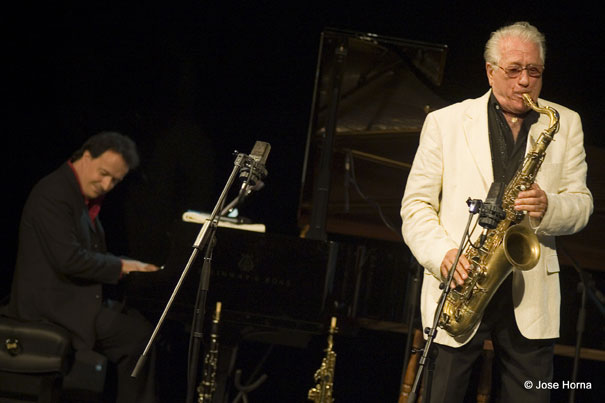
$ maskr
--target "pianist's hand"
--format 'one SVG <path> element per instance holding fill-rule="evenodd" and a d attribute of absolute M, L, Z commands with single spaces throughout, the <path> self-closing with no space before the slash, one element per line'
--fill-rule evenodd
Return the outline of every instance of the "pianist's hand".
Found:
<path fill-rule="evenodd" d="M 155 265 L 149 263 L 141 262 L 136 260 L 132 260 L 122 259 L 122 274 L 127 274 L 134 271 L 143 272 L 151 272 L 158 271 L 159 267 Z"/>

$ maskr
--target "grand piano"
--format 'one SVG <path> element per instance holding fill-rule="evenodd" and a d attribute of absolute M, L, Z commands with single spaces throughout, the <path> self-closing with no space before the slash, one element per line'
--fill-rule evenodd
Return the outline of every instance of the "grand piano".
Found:
<path fill-rule="evenodd" d="M 295 237 L 268 233 L 263 234 L 219 228 L 213 260 L 209 306 L 217 299 L 224 299 L 225 320 L 251 321 L 271 327 L 320 332 L 330 316 L 404 324 L 407 313 L 406 289 L 409 276 L 415 273 L 409 252 L 401 240 L 398 207 L 426 112 L 448 104 L 433 91 L 442 82 L 447 46 L 327 28 L 321 35 L 298 214 L 301 234 Z M 186 260 L 199 225 L 180 222 L 172 231 L 172 253 L 163 272 L 155 274 L 157 281 L 139 280 L 140 276 L 131 276 L 131 302 L 148 311 L 157 311 L 169 295 L 163 286 L 154 285 L 173 282 Z M 191 291 L 183 290 L 173 309 L 176 316 L 193 298 Z M 326 186 L 330 188 L 326 196 L 316 193 Z M 243 262 L 249 262 L 249 267 L 242 269 Z M 324 218 L 317 220 L 317 212 Z M 308 229 L 312 219 L 314 228 Z"/>
<path fill-rule="evenodd" d="M 244 338 L 305 348 L 313 336 L 323 334 L 331 316 L 339 316 L 342 334 L 354 335 L 361 327 L 405 334 L 417 308 L 418 269 L 401 238 L 399 208 L 408 173 L 417 147 L 421 128 L 427 113 L 449 103 L 439 95 L 448 46 L 327 28 L 321 35 L 298 209 L 299 236 L 293 236 L 219 228 L 212 262 L 211 285 L 206 308 L 209 313 L 217 300 L 223 302 L 224 335 L 235 344 Z M 577 235 L 560 238 L 566 253 L 560 253 L 562 264 L 587 269 L 594 275 L 593 289 L 602 288 L 605 253 L 600 236 L 605 222 L 605 173 L 600 163 L 605 157 L 604 149 L 586 145 L 590 168 L 588 182 L 595 199 L 595 213 L 587 229 Z M 190 252 L 199 224 L 179 222 L 172 230 L 172 253 L 165 270 L 155 274 L 155 280 L 135 275 L 128 278 L 130 303 L 153 316 L 160 312 Z M 171 310 L 170 318 L 189 322 L 201 266 L 198 262 Z M 588 358 L 604 360 L 603 327 L 598 321 L 587 327 L 585 339 L 593 350 L 586 352 Z M 570 319 L 577 315 L 578 295 L 574 288 L 577 279 L 572 268 L 562 277 L 568 286 L 563 288 L 569 301 L 562 315 Z M 573 346 L 575 323 L 564 322 L 562 343 Z"/>

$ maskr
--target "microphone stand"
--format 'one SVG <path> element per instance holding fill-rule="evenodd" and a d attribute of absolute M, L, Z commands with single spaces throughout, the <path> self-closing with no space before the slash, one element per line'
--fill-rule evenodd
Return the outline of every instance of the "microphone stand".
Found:
<path fill-rule="evenodd" d="M 417 391 L 424 368 L 426 364 L 433 341 L 437 333 L 437 328 L 439 320 L 443 311 L 444 304 L 451 289 L 450 285 L 452 281 L 455 270 L 464 247 L 472 219 L 472 217 L 480 211 L 483 204 L 481 200 L 468 198 L 467 203 L 469 210 L 469 215 L 465 229 L 454 261 L 449 271 L 447 280 L 439 285 L 442 290 L 442 293 L 434 316 L 432 328 L 426 328 L 424 332 L 428 335 L 427 340 L 423 349 L 423 353 L 419 360 L 417 373 L 408 398 L 408 402 L 415 402 L 417 397 Z M 422 400 L 424 402 L 430 402 L 430 391 L 432 379 L 432 369 L 430 369 L 426 379 L 424 390 L 425 394 Z"/>
<path fill-rule="evenodd" d="M 576 260 L 572 256 L 564 246 L 559 245 L 558 249 L 562 251 L 569 259 L 572 265 L 577 272 L 580 278 L 581 304 L 578 314 L 578 318 L 576 328 L 576 342 L 574 354 L 574 358 L 571 381 L 572 383 L 576 382 L 579 366 L 582 339 L 586 321 L 586 302 L 588 297 L 594 302 L 601 314 L 605 317 L 605 307 L 602 302 L 604 298 L 595 287 L 590 274 L 580 267 Z M 575 401 L 575 388 L 570 388 L 569 402 L 572 403 Z"/>
<path fill-rule="evenodd" d="M 187 381 L 187 393 L 186 402 L 191 403 L 194 401 L 194 391 L 196 390 L 198 369 L 200 352 L 200 347 L 203 340 L 203 320 L 205 316 L 205 312 L 206 300 L 208 292 L 211 269 L 211 259 L 212 253 L 215 243 L 216 226 L 212 226 L 210 230 L 209 241 L 207 246 L 199 282 L 194 311 L 190 337 L 189 354 L 188 360 L 189 366 Z"/>
<path fill-rule="evenodd" d="M 213 242 L 208 241 L 213 237 L 220 218 L 219 212 L 234 181 L 239 171 L 246 163 L 250 163 L 251 158 L 245 154 L 237 153 L 233 169 L 221 194 L 210 216 L 203 225 L 193 245 L 193 250 L 189 259 L 184 269 L 147 344 L 134 369 L 131 374 L 132 377 L 136 377 L 146 362 L 150 349 L 182 285 L 185 278 L 194 262 L 201 248 L 208 244 L 206 257 L 209 258 Z M 209 264 L 202 265 L 201 282 L 201 287 L 198 296 L 198 304 L 195 308 L 195 314 L 194 325 L 201 323 L 205 310 L 205 302 L 207 294 L 209 278 Z M 187 402 L 191 403 L 195 386 L 195 379 L 188 375 L 188 385 Z M 198 332 L 199 329 L 191 329 L 194 333 L 192 351 L 196 350 L 199 351 L 199 345 L 201 338 L 201 332 Z M 195 354 L 189 367 L 197 369 L 189 373 L 197 372 L 199 354 Z M 254 161 L 250 165 L 254 167 Z"/>
<path fill-rule="evenodd" d="M 586 299 L 587 283 L 585 273 L 579 266 L 573 257 L 569 254 L 565 248 L 561 247 L 559 248 L 567 255 L 576 271 L 577 271 L 580 278 L 581 302 L 576 327 L 576 342 L 574 352 L 574 356 L 571 380 L 572 384 L 576 382 L 579 365 L 580 353 L 583 333 L 585 328 L 586 310 Z M 575 403 L 575 388 L 570 388 L 569 401 L 571 403 Z"/>

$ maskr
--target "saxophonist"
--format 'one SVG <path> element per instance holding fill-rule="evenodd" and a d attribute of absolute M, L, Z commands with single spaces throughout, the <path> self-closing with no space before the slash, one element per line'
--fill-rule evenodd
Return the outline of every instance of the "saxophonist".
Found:
<path fill-rule="evenodd" d="M 430 393 L 431 402 L 461 402 L 464 398 L 473 364 L 481 353 L 484 339 L 491 338 L 496 353 L 494 362 L 499 366 L 500 379 L 493 383 L 497 402 L 549 402 L 549 391 L 528 386 L 526 382 L 551 381 L 553 376 L 554 341 L 559 335 L 560 294 L 555 236 L 575 233 L 585 227 L 593 209 L 592 196 L 586 185 L 587 169 L 580 116 L 572 110 L 539 98 L 545 69 L 545 37 L 537 28 L 526 22 L 518 22 L 494 31 L 485 45 L 484 59 L 490 90 L 479 98 L 467 100 L 428 114 L 421 133 L 420 142 L 407 183 L 401 207 L 402 231 L 405 242 L 425 270 L 421 296 L 422 326 L 430 328 L 441 291 L 439 285 L 453 264 L 468 215 L 467 198 L 485 199 L 492 182 L 508 183 L 522 164 L 526 152 L 549 125 L 549 118 L 528 108 L 521 95 L 527 93 L 540 106 L 550 106 L 560 113 L 560 130 L 546 151 L 545 158 L 532 186 L 518 193 L 513 209 L 526 213 L 522 222 L 536 234 L 540 243 L 540 257 L 536 267 L 527 271 L 514 270 L 504 281 L 488 304 L 481 322 L 463 336 L 452 337 L 442 329 L 437 332 L 434 347 L 437 351 Z M 456 268 L 452 287 L 464 283 L 471 265 L 463 254 Z"/>

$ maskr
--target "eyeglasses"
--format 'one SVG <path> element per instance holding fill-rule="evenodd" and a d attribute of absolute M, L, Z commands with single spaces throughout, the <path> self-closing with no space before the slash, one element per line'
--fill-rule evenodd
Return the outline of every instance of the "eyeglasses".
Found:
<path fill-rule="evenodd" d="M 517 65 L 512 65 L 504 68 L 498 65 L 496 66 L 502 69 L 508 78 L 515 78 L 521 75 L 522 71 L 526 69 L 528 76 L 536 78 L 540 78 L 544 70 L 544 66 L 538 65 L 534 65 L 530 64 L 524 67 Z"/>

